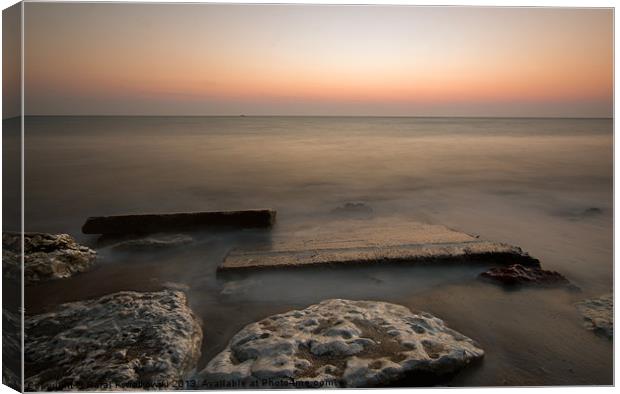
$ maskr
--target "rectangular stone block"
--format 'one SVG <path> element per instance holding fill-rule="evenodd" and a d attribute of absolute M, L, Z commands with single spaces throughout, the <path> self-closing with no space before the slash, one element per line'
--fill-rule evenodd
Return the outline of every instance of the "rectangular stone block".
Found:
<path fill-rule="evenodd" d="M 144 234 L 160 232 L 199 230 L 204 228 L 215 227 L 256 228 L 270 227 L 275 223 L 276 211 L 268 209 L 257 209 L 255 210 L 199 212 L 159 214 L 142 214 L 99 217 L 89 217 L 82 227 L 82 232 L 86 234 Z"/>
<path fill-rule="evenodd" d="M 432 225 L 414 222 L 389 224 L 384 222 L 360 226 L 358 222 L 349 228 L 319 228 L 305 235 L 289 237 L 285 235 L 274 236 L 273 243 L 264 247 L 251 250 L 236 249 L 231 251 L 218 268 L 219 271 L 227 271 L 278 268 L 291 268 L 315 266 L 389 264 L 455 263 L 485 261 L 492 260 L 499 264 L 509 264 L 516 263 L 538 266 L 539 262 L 518 247 L 498 242 L 489 241 L 439 225 Z"/>

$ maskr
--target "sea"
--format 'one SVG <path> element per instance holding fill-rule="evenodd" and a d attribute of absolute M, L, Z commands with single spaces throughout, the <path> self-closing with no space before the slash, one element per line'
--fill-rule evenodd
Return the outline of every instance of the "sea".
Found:
<path fill-rule="evenodd" d="M 276 313 L 302 308 L 328 298 L 366 299 L 392 302 L 436 315 L 454 329 L 474 339 L 486 352 L 483 361 L 460 372 L 444 384 L 451 386 L 609 385 L 613 383 L 613 341 L 588 331 L 573 303 L 613 291 L 613 119 L 384 117 L 94 117 L 33 116 L 25 118 L 24 143 L 24 230 L 69 234 L 100 252 L 95 269 L 70 278 L 26 287 L 26 314 L 47 311 L 64 302 L 81 300 L 123 290 L 143 291 L 176 288 L 186 291 L 189 304 L 204 323 L 200 370 L 242 326 Z M 215 270 L 229 251 L 261 237 L 249 231 L 197 234 L 195 245 L 175 250 L 149 253 L 117 253 L 98 246 L 96 237 L 81 234 L 81 226 L 89 216 L 123 214 L 271 208 L 278 211 L 274 234 L 285 234 L 341 220 L 335 212 L 348 203 L 364 204 L 372 214 L 357 219 L 362 226 L 370 220 L 440 224 L 487 239 L 517 245 L 541 261 L 543 268 L 558 271 L 582 290 L 577 292 L 564 289 L 506 289 L 479 280 L 480 265 L 342 268 L 309 270 L 264 271 L 223 278 Z M 4 187 L 5 201 L 17 201 L 15 189 Z M 16 156 L 19 143 L 6 144 L 5 154 Z M 5 134 L 6 142 L 19 136 Z"/>

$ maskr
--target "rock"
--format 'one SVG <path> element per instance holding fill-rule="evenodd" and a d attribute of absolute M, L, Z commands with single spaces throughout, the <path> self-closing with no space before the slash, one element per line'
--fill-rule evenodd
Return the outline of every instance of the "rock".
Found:
<path fill-rule="evenodd" d="M 351 220 L 322 225 L 292 234 L 274 234 L 269 240 L 269 244 L 251 250 L 237 249 L 230 251 L 217 271 L 252 270 L 271 268 L 292 268 L 337 265 L 373 265 L 400 264 L 481 262 L 490 260 L 508 264 L 517 263 L 530 266 L 539 266 L 540 262 L 517 247 L 497 242 L 483 240 L 469 234 L 453 230 L 441 225 L 434 225 L 415 222 L 399 222 L 395 220 L 378 219 L 365 221 Z"/>
<path fill-rule="evenodd" d="M 62 304 L 52 312 L 27 317 L 25 323 L 25 371 L 30 374 L 25 380 L 27 391 L 61 390 L 70 387 L 81 390 L 161 387 L 166 388 L 176 384 L 194 368 L 199 356 L 202 337 L 202 330 L 198 320 L 187 305 L 184 292 L 165 290 L 158 292 L 143 293 L 126 291 L 91 300 Z"/>
<path fill-rule="evenodd" d="M 602 213 L 602 209 L 601 209 L 597 207 L 592 207 L 585 209 L 582 214 L 584 216 L 589 216 L 598 215 Z"/>
<path fill-rule="evenodd" d="M 66 234 L 24 233 L 24 279 L 26 285 L 48 280 L 66 278 L 89 269 L 96 258 L 96 252 L 88 247 L 79 244 L 70 236 Z M 5 277 L 16 279 L 21 277 L 21 237 L 19 233 L 3 232 L 3 269 Z"/>
<path fill-rule="evenodd" d="M 222 295 L 228 296 L 232 295 L 236 295 L 245 293 L 251 288 L 256 286 L 260 283 L 253 279 L 246 279 L 242 280 L 234 280 L 228 281 L 224 284 L 220 293 Z"/>
<path fill-rule="evenodd" d="M 555 271 L 544 270 L 539 267 L 528 267 L 518 264 L 514 264 L 506 267 L 496 267 L 492 268 L 487 271 L 480 274 L 480 278 L 504 285 L 509 286 L 527 285 L 528 286 L 564 286 L 574 290 L 579 290 L 576 286 L 571 284 L 563 275 Z"/>
<path fill-rule="evenodd" d="M 472 340 L 446 327 L 443 321 L 427 313 L 414 313 L 402 306 L 383 302 L 330 299 L 302 310 L 296 310 L 273 316 L 248 325 L 235 335 L 224 350 L 213 358 L 197 376 L 208 382 L 241 381 L 248 385 L 256 385 L 264 387 L 317 387 L 321 385 L 344 387 L 367 387 L 384 385 L 425 374 L 438 378 L 457 371 L 471 362 L 482 357 L 485 353 Z"/>
<path fill-rule="evenodd" d="M 124 215 L 101 217 L 89 217 L 82 227 L 82 232 L 86 234 L 149 234 L 161 232 L 170 232 L 190 230 L 198 230 L 213 227 L 226 227 L 253 228 L 270 227 L 275 223 L 276 211 L 268 209 L 258 209 L 254 210 L 198 212 L 162 214 L 146 214 Z"/>
<path fill-rule="evenodd" d="M 119 251 L 134 252 L 140 252 L 170 249 L 190 244 L 194 241 L 193 237 L 182 234 L 174 234 L 170 235 L 162 234 L 157 236 L 139 238 L 135 239 L 131 239 L 115 243 L 110 246 L 111 249 Z"/>
<path fill-rule="evenodd" d="M 332 210 L 332 213 L 343 216 L 362 217 L 369 217 L 373 215 L 373 209 L 369 206 L 362 202 L 348 202 Z"/>
<path fill-rule="evenodd" d="M 21 370 L 21 357 L 22 353 L 21 340 L 21 314 L 11 311 L 5 305 L 2 310 L 2 349 L 3 353 L 2 372 L 2 384 L 10 387 L 19 392 L 23 391 L 22 387 Z"/>
<path fill-rule="evenodd" d="M 9 367 L 3 363 L 2 368 L 2 384 L 11 388 L 18 392 L 23 392 L 21 382 L 20 374 Z M 19 353 L 17 356 L 20 357 Z"/>
<path fill-rule="evenodd" d="M 167 289 L 178 290 L 180 290 L 186 292 L 190 290 L 190 286 L 186 284 L 177 282 L 163 282 L 161 286 Z"/>
<path fill-rule="evenodd" d="M 567 218 L 569 220 L 574 221 L 588 219 L 597 217 L 603 214 L 604 210 L 598 207 L 589 207 L 585 208 L 581 207 L 574 207 L 556 211 L 554 211 L 554 214 Z"/>
<path fill-rule="evenodd" d="M 613 294 L 609 294 L 600 297 L 581 301 L 575 304 L 578 310 L 583 316 L 586 322 L 586 328 L 592 330 L 598 334 L 613 340 Z"/>

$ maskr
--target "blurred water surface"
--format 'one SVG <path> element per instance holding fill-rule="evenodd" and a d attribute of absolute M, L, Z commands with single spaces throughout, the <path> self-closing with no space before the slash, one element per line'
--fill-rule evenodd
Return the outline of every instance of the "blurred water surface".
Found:
<path fill-rule="evenodd" d="M 96 239 L 80 234 L 80 227 L 88 216 L 131 213 L 258 208 L 277 208 L 279 222 L 272 232 L 275 236 L 342 220 L 332 211 L 348 202 L 362 202 L 373 209 L 371 215 L 358 218 L 362 226 L 375 219 L 437 223 L 494 240 L 517 244 L 541 260 L 545 268 L 559 271 L 584 290 L 581 294 L 558 290 L 530 290 L 506 291 L 475 279 L 484 266 L 339 269 L 296 272 L 268 272 L 223 278 L 214 271 L 230 248 L 260 241 L 271 234 L 251 232 L 195 234 L 195 245 L 171 252 L 130 254 L 101 249 L 98 266 L 93 271 L 65 280 L 26 288 L 27 312 L 33 313 L 52 308 L 58 303 L 92 297 L 120 290 L 154 290 L 169 286 L 186 288 L 190 303 L 204 322 L 205 336 L 200 367 L 219 351 L 238 329 L 259 318 L 333 297 L 392 301 L 437 314 L 454 328 L 477 340 L 487 352 L 483 363 L 458 375 L 449 385 L 477 385 L 612 384 L 612 343 L 582 328 L 582 321 L 572 304 L 579 299 L 612 291 L 613 273 L 613 121 L 609 119 L 391 118 L 333 117 L 27 117 L 25 135 L 25 226 L 27 231 L 66 232 L 93 246 Z"/>

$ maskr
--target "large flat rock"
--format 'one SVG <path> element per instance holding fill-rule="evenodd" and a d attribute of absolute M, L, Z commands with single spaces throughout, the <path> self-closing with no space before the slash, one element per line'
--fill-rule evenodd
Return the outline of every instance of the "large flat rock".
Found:
<path fill-rule="evenodd" d="M 62 304 L 52 312 L 26 317 L 25 322 L 25 383 L 27 391 L 100 390 L 123 390 L 154 388 L 172 388 L 194 368 L 200 353 L 202 331 L 199 321 L 187 305 L 185 294 L 179 291 L 166 290 L 158 292 L 141 293 L 128 291 L 116 293 L 96 299 Z"/>
<path fill-rule="evenodd" d="M 466 366 L 473 361 L 483 357 L 484 353 L 471 339 L 447 327 L 443 321 L 427 313 L 414 313 L 403 306 L 384 302 L 331 299 L 306 308 L 272 316 L 246 326 L 233 337 L 225 349 L 211 360 L 198 376 L 204 388 L 221 388 L 233 383 L 249 387 L 305 388 L 312 387 L 367 387 L 388 385 L 407 378 L 414 385 L 424 385 L 431 381 L 435 383 Z"/>
<path fill-rule="evenodd" d="M 231 250 L 217 270 L 225 271 L 272 268 L 289 268 L 330 265 L 383 264 L 392 263 L 407 264 L 416 263 L 482 261 L 492 259 L 499 264 L 518 263 L 531 266 L 539 266 L 539 262 L 518 247 L 497 242 L 482 240 L 472 235 L 450 229 L 441 225 L 434 225 L 415 222 L 396 222 L 384 220 L 364 221 L 352 220 L 323 225 L 286 234 L 275 234 L 270 244 L 250 250 L 239 249 Z"/>
<path fill-rule="evenodd" d="M 117 235 L 130 234 L 147 234 L 163 232 L 171 232 L 197 230 L 214 227 L 261 228 L 271 227 L 275 223 L 276 211 L 269 209 L 251 209 L 253 210 L 229 211 L 217 211 L 147 214 L 118 215 L 110 216 L 89 217 L 82 227 L 82 233 L 87 234 L 113 234 Z"/>

